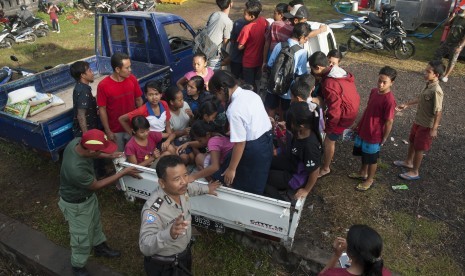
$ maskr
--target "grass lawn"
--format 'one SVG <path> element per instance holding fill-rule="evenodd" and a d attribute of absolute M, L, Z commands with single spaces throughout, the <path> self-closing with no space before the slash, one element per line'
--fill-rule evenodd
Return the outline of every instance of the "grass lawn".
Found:
<path fill-rule="evenodd" d="M 361 207 L 359 211 L 353 211 L 359 216 L 347 218 L 347 223 L 354 221 L 379 225 L 381 233 L 385 241 L 385 257 L 391 269 L 404 275 L 437 275 L 436 271 L 443 271 L 445 275 L 459 275 L 460 269 L 449 256 L 433 256 L 428 261 L 416 255 L 415 248 L 421 247 L 424 240 L 439 241 L 440 235 L 446 227 L 443 223 L 422 219 L 420 225 L 418 217 L 390 209 L 388 214 L 380 214 L 388 221 L 368 221 Z M 44 66 L 71 62 L 94 54 L 94 17 L 80 17 L 82 11 L 70 10 L 69 14 L 60 16 L 60 22 L 62 30 L 60 34 L 52 33 L 46 38 L 39 38 L 35 44 L 19 44 L 10 49 L 1 49 L 0 64 L 16 66 L 8 59 L 10 55 L 17 55 L 23 67 L 42 71 Z M 198 239 L 194 248 L 194 272 L 199 275 L 286 275 L 285 269 L 274 262 L 268 252 L 247 248 L 238 244 L 232 235 L 227 234 L 222 236 L 207 232 Z M 47 179 L 54 179 L 55 189 L 51 195 L 26 211 L 18 210 L 17 206 L 5 200 L 0 203 L 0 207 L 7 215 L 23 221 L 28 217 L 29 224 L 43 232 L 53 241 L 65 247 L 70 246 L 67 226 L 60 211 L 56 209 L 59 165 L 42 159 L 35 154 L 0 140 L 0 151 L 3 156 L 3 162 L 14 160 L 18 168 L 39 168 Z M 109 188 L 98 192 L 105 232 L 111 237 L 109 244 L 123 250 L 124 257 L 117 261 L 97 260 L 128 275 L 142 275 L 142 259 L 136 242 L 138 237 L 141 202 L 127 203 L 121 193 Z M 427 61 L 432 58 L 443 29 L 439 28 L 430 39 L 414 39 L 417 51 L 413 59 L 402 61 L 395 59 L 393 54 L 387 52 L 377 53 L 373 52 L 349 53 L 346 57 L 347 61 L 383 65 L 389 65 L 397 69 L 419 71 L 423 70 Z M 315 22 L 344 17 L 335 12 L 326 0 L 314 1 L 305 1 Z M 201 0 L 190 0 L 181 6 L 171 5 L 158 5 L 157 10 L 175 13 L 180 9 L 189 9 L 201 4 Z M 347 43 L 348 30 L 334 30 L 338 44 Z M 381 194 L 363 203 L 375 210 L 385 195 Z M 264 16 L 270 17 L 277 0 L 264 2 Z M 461 61 L 456 67 L 453 75 L 465 75 L 465 66 Z M 321 189 L 321 196 L 327 198 L 331 203 L 332 190 Z M 419 32 L 428 33 L 432 28 L 421 28 Z M 13 195 L 20 197 L 22 191 L 15 191 Z M 47 14 L 38 14 L 43 18 L 48 18 Z M 382 178 L 383 170 L 381 164 L 380 174 Z M 340 202 L 336 203 L 347 206 Z"/>

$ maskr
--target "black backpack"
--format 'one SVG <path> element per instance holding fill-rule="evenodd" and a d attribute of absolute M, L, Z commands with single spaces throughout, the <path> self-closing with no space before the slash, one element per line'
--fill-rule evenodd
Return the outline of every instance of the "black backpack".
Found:
<path fill-rule="evenodd" d="M 193 50 L 193 54 L 202 53 L 206 56 L 207 60 L 207 61 L 212 59 L 216 57 L 218 54 L 219 49 L 219 45 L 216 45 L 210 38 L 207 31 L 207 26 L 209 25 L 211 17 L 215 13 L 211 14 L 207 22 L 206 27 L 201 30 L 195 35 L 194 40 Z"/>
<path fill-rule="evenodd" d="M 296 52 L 303 48 L 297 44 L 290 47 L 288 42 L 281 42 L 282 48 L 276 58 L 271 69 L 268 81 L 268 89 L 272 94 L 279 95 L 283 95 L 287 93 L 295 77 L 294 66 L 294 57 Z"/>

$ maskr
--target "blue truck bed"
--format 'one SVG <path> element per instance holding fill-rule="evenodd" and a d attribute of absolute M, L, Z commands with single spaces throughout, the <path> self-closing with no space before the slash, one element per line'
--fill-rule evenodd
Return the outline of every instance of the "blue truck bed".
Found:
<path fill-rule="evenodd" d="M 42 153 L 49 154 L 54 161 L 59 160 L 59 153 L 73 137 L 72 130 L 73 115 L 72 106 L 72 91 L 76 81 L 69 74 L 70 63 L 46 71 L 5 84 L 0 87 L 0 136 L 10 141 L 20 143 L 37 151 Z M 9 92 L 28 86 L 35 86 L 37 92 L 55 94 L 65 101 L 65 105 L 53 107 L 35 116 L 24 119 L 3 112 L 5 106 L 7 102 Z M 169 82 L 170 74 L 168 66 L 132 61 L 132 72 L 137 78 L 142 88 L 149 80 L 157 80 L 163 83 Z M 96 86 L 103 77 L 112 73 L 109 57 L 95 56 L 83 59 L 89 63 L 94 72 L 96 80 L 93 85 L 93 93 L 96 93 Z"/>

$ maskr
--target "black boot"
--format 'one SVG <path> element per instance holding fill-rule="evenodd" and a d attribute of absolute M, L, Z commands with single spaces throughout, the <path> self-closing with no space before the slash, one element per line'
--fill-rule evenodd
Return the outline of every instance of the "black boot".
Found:
<path fill-rule="evenodd" d="M 90 274 L 86 268 L 84 267 L 72 267 L 73 275 L 76 276 L 90 276 Z"/>
<path fill-rule="evenodd" d="M 97 257 L 101 257 L 111 258 L 120 257 L 121 253 L 119 251 L 109 248 L 105 241 L 102 243 L 94 247 L 94 255 Z"/>

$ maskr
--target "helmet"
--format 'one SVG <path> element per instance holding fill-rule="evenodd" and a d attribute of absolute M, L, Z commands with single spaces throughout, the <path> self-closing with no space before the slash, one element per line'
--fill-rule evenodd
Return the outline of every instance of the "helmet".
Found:
<path fill-rule="evenodd" d="M 25 5 L 21 5 L 20 7 L 20 11 L 21 10 L 23 11 L 27 9 L 27 6 Z"/>

